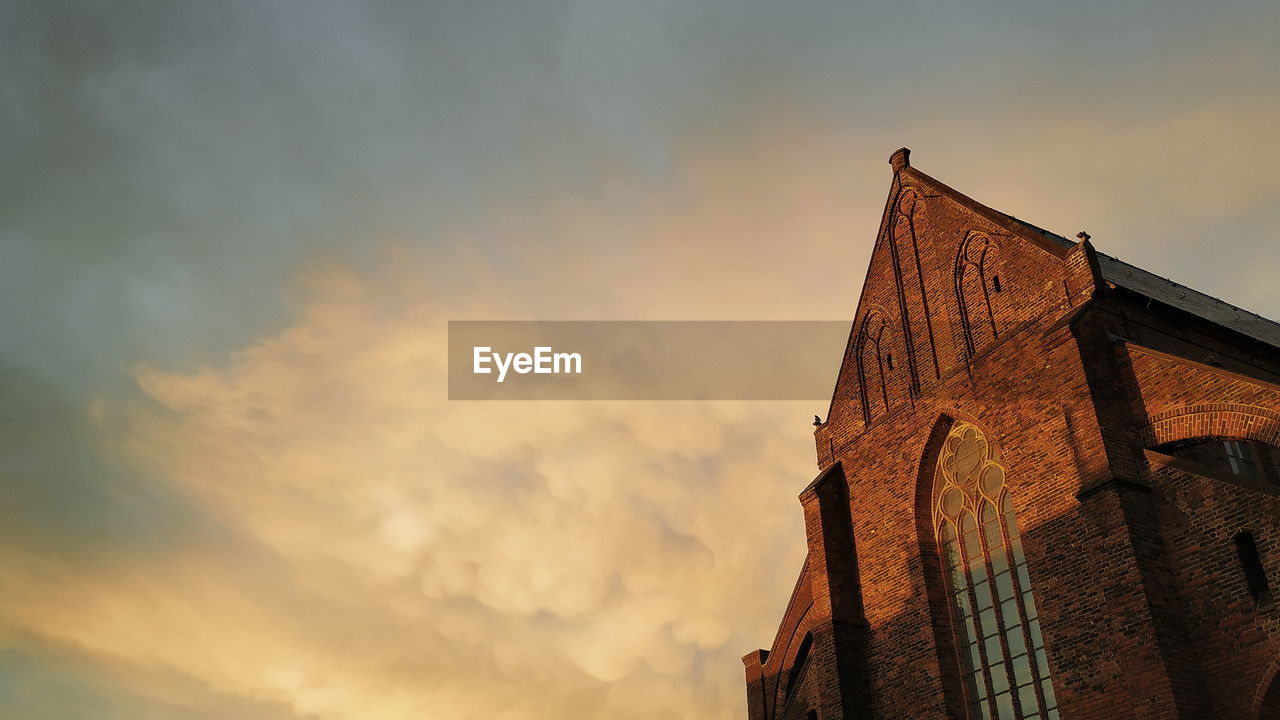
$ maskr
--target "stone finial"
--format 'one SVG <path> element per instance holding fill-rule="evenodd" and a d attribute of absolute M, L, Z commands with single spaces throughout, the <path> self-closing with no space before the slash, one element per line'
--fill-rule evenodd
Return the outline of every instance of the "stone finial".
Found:
<path fill-rule="evenodd" d="M 902 147 L 892 153 L 889 159 L 889 163 L 896 172 L 904 167 L 910 167 L 909 157 L 911 152 L 909 148 Z"/>
<path fill-rule="evenodd" d="M 1087 232 L 1082 230 L 1076 236 L 1081 242 L 1088 241 L 1091 237 Z"/>

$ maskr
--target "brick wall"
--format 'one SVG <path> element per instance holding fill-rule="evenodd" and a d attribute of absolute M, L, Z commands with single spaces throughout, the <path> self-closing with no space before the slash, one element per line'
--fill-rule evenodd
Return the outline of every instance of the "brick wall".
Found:
<path fill-rule="evenodd" d="M 1241 485 L 1197 474 L 1149 447 L 1206 434 L 1280 444 L 1280 353 L 1257 342 L 1105 284 L 1088 241 L 1072 244 L 980 205 L 908 165 L 906 154 L 895 153 L 893 182 L 827 421 L 814 433 L 820 476 L 802 495 L 810 555 L 771 651 L 746 656 L 750 720 L 798 717 L 965 718 L 957 655 L 930 513 L 939 442 L 956 420 L 980 426 L 1004 466 L 1022 534 L 1061 714 L 1065 718 L 1152 718 L 1259 717 L 1279 653 L 1276 608 L 1250 605 L 1231 538 L 1244 527 L 1254 531 L 1265 567 L 1280 587 L 1280 501 L 1274 487 Z M 796 647 L 810 635 L 807 657 L 796 671 Z"/>

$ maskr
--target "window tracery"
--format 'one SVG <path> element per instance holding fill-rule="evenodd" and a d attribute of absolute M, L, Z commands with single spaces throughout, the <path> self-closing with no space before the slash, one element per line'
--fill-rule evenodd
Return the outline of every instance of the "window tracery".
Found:
<path fill-rule="evenodd" d="M 995 449 L 976 426 L 958 422 L 945 439 L 934 476 L 933 520 L 943 565 L 954 634 L 960 659 L 967 704 L 972 718 L 1010 720 L 1033 718 L 1056 720 L 1059 716 L 1038 616 L 1004 468 Z"/>

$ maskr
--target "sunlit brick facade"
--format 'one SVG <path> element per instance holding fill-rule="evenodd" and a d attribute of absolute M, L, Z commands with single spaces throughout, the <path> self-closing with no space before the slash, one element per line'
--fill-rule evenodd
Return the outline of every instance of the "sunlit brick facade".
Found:
<path fill-rule="evenodd" d="M 809 551 L 773 645 L 745 656 L 749 720 L 899 718 L 1280 718 L 1280 480 L 1280 325 L 1097 252 L 1085 235 L 1073 242 L 981 205 L 912 167 L 905 149 L 892 154 L 893 182 L 826 421 L 815 431 L 819 476 L 801 494 Z"/>

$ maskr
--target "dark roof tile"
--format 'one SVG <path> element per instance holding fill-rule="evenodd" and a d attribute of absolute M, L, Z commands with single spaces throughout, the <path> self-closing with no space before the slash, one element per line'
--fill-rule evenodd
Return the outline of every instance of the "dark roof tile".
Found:
<path fill-rule="evenodd" d="M 1280 324 L 1110 256 L 1099 252 L 1097 256 L 1103 279 L 1119 287 L 1196 316 L 1275 347 L 1280 347 Z"/>

